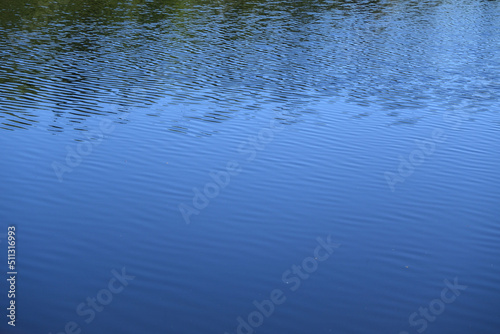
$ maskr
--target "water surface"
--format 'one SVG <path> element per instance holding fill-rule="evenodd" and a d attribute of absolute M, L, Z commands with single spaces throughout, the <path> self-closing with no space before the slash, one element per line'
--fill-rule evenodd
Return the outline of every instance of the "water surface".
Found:
<path fill-rule="evenodd" d="M 500 10 L 498 1 L 297 1 L 290 3 L 275 1 L 47 1 L 7 1 L 0 10 L 0 151 L 2 158 L 0 195 L 1 247 L 5 255 L 7 226 L 17 225 L 17 327 L 11 328 L 5 319 L 0 323 L 1 333 L 61 333 L 73 321 L 83 333 L 368 333 L 497 333 L 500 326 L 499 262 L 500 70 Z M 259 318 L 254 301 L 270 300 L 277 290 L 283 292 L 271 315 Z M 108 299 L 113 270 L 135 277 Z M 322 262 L 314 249 L 330 236 L 335 250 Z M 293 265 L 306 266 L 307 271 L 293 273 Z M 97 298 L 93 313 L 86 298 Z M 239 317 L 249 324 L 239 328 Z M 7 308 L 6 295 L 0 303 Z"/>

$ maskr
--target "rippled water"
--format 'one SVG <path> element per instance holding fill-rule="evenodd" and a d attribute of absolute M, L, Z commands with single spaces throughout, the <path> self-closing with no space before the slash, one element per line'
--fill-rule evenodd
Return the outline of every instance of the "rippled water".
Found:
<path fill-rule="evenodd" d="M 7 324 L 6 311 L 0 325 L 0 333 L 245 333 L 497 333 L 500 326 L 499 193 L 500 140 L 500 7 L 498 1 L 277 1 L 64 1 L 6 1 L 0 8 L 0 152 L 2 156 L 0 195 L 0 247 L 7 261 L 7 225 L 16 225 L 17 279 L 15 328 Z M 8 307 L 7 285 L 3 279 L 0 304 Z"/>

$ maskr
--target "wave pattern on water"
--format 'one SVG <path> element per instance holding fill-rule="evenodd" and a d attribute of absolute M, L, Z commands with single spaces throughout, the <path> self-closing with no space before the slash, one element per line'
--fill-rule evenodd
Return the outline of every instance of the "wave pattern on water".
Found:
<path fill-rule="evenodd" d="M 87 333 L 235 333 L 239 316 L 247 317 L 273 289 L 285 290 L 287 299 L 257 331 L 264 333 L 397 333 L 408 328 L 409 315 L 438 297 L 447 280 L 456 277 L 470 288 L 429 327 L 428 333 L 461 332 L 470 328 L 493 334 L 500 324 L 493 311 L 499 309 L 499 219 L 498 200 L 500 61 L 498 57 L 500 7 L 498 2 L 481 0 L 393 1 L 187 1 L 40 1 L 10 1 L 0 11 L 0 136 L 3 155 L 0 210 L 1 220 L 19 225 L 23 272 L 19 302 L 30 321 L 22 324 L 31 331 L 60 332 L 68 321 L 76 319 Z M 112 270 L 125 266 L 136 279 L 88 326 L 74 311 L 79 304 L 106 287 Z M 331 234 L 342 246 L 293 292 L 282 274 L 313 255 L 317 238 Z M 198 194 L 214 184 L 214 172 L 223 172 L 229 162 L 236 161 L 242 168 L 204 202 Z M 427 143 L 426 156 L 413 169 L 400 172 L 422 141 L 431 139 L 434 130 L 442 130 L 444 141 Z M 101 119 L 115 121 L 117 130 L 103 140 L 97 129 Z M 393 194 L 383 176 L 386 171 L 406 175 Z M 189 225 L 184 222 L 180 204 L 196 207 Z M 55 161 L 66 169 L 62 183 L 52 167 Z M 447 122 L 444 116 L 460 114 L 461 123 Z M 69 153 L 81 150 L 81 161 L 70 160 Z"/>
<path fill-rule="evenodd" d="M 36 10 L 32 18 L 2 28 L 0 87 L 2 129 L 16 129 L 42 125 L 52 132 L 78 126 L 89 117 L 123 112 L 119 106 L 158 106 L 157 117 L 168 123 L 166 129 L 178 133 L 189 133 L 191 128 L 199 128 L 194 134 L 213 134 L 210 123 L 230 120 L 245 111 L 249 114 L 259 112 L 259 105 L 271 102 L 303 104 L 324 98 L 338 99 L 363 106 L 377 105 L 390 117 L 388 124 L 413 125 L 426 116 L 422 111 L 439 112 L 438 105 L 446 101 L 473 106 L 469 113 L 490 112 L 499 105 L 500 89 L 495 75 L 500 69 L 500 61 L 488 53 L 488 47 L 498 42 L 495 25 L 494 3 L 457 4 L 428 2 L 392 4 L 375 1 L 360 5 L 339 2 L 334 4 L 320 1 L 305 5 L 301 3 L 276 6 L 272 3 L 226 4 L 218 7 L 209 2 L 198 5 L 187 3 L 183 9 L 160 3 L 131 7 L 126 3 L 57 5 L 46 11 Z M 186 114 L 172 106 L 186 101 L 211 105 L 208 109 L 195 105 Z M 406 26 L 407 20 L 414 22 L 411 31 Z M 176 114 L 175 120 L 170 119 L 164 114 Z M 121 14 L 110 16 L 111 9 Z M 104 15 L 92 16 L 101 10 Z"/>

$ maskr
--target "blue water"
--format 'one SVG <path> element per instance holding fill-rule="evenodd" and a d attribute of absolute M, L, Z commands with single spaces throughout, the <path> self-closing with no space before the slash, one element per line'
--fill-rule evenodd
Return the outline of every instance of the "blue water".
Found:
<path fill-rule="evenodd" d="M 295 2 L 137 1 L 58 1 L 5 2 L 0 8 L 0 243 L 3 277 L 7 277 L 7 227 L 16 226 L 16 326 L 8 325 L 9 286 L 4 278 L 0 283 L 1 333 L 246 333 L 498 333 L 500 326 L 500 192 L 499 187 L 500 143 L 500 7 L 498 1 L 299 1 Z"/>

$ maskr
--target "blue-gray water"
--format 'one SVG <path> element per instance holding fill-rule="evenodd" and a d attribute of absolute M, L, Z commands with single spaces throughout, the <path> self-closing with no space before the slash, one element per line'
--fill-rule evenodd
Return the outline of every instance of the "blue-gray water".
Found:
<path fill-rule="evenodd" d="M 479 0 L 433 1 L 119 1 L 23 1 L 3 1 L 0 7 L 0 246 L 2 279 L 0 285 L 0 333 L 206 333 L 462 333 L 495 334 L 500 331 L 500 150 L 500 2 Z M 16 327 L 7 324 L 7 226 L 16 225 Z"/>

